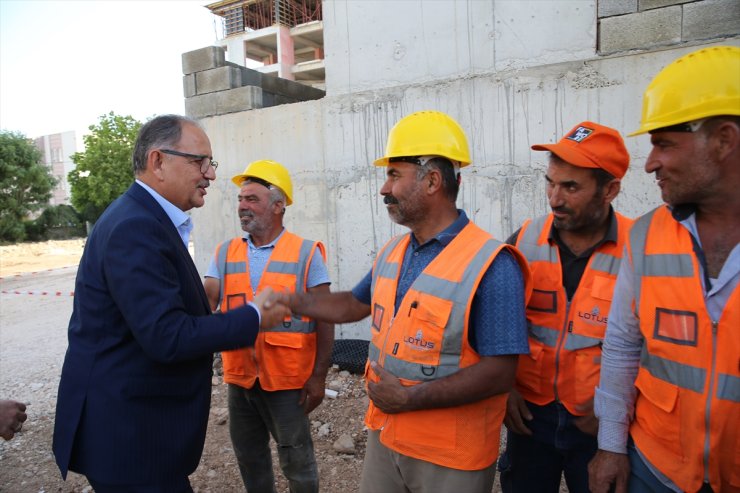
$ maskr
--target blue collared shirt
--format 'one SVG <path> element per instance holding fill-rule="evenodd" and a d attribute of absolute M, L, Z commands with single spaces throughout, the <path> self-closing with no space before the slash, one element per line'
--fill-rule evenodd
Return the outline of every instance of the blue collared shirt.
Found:
<path fill-rule="evenodd" d="M 265 268 L 271 256 L 276 244 L 285 232 L 284 228 L 279 235 L 270 243 L 258 247 L 253 244 L 250 236 L 246 231 L 243 235 L 243 241 L 247 242 L 250 281 L 254 292 L 257 288 Z M 306 280 L 306 284 L 307 288 L 312 288 L 322 284 L 330 284 L 329 274 L 321 253 L 315 253 L 311 259 Z M 222 274 L 217 263 L 217 253 L 215 253 L 212 258 L 205 276 L 221 280 Z"/>
<path fill-rule="evenodd" d="M 189 237 L 194 225 L 189 215 L 163 197 L 153 189 L 138 179 L 135 179 L 136 183 L 143 187 L 157 202 L 163 209 L 176 228 L 186 248 L 188 247 L 189 241 Z"/>
<path fill-rule="evenodd" d="M 469 321 L 470 325 L 469 340 L 472 347 L 482 356 L 490 356 L 510 354 L 525 354 L 529 353 L 524 305 L 524 284 L 522 272 L 516 260 L 508 251 L 504 250 L 497 255 L 482 278 L 473 299 Z M 450 226 L 422 245 L 419 245 L 413 234 L 403 259 L 396 296 L 395 305 L 396 311 L 412 283 L 430 262 L 459 234 L 469 221 L 464 211 L 458 210 L 459 216 Z M 371 291 L 372 269 L 352 290 L 354 297 L 364 304 L 371 305 Z"/>

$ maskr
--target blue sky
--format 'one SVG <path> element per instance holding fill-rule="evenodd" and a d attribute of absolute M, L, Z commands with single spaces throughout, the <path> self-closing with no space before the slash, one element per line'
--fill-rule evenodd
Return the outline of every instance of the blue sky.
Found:
<path fill-rule="evenodd" d="M 97 123 L 100 116 L 111 111 L 143 121 L 156 114 L 169 113 L 184 113 L 181 62 L 182 53 L 212 45 L 221 34 L 221 21 L 203 6 L 215 0 L 0 0 L 0 129 L 18 131 L 32 138 L 48 134 L 74 130 L 79 141 L 89 126 Z"/>

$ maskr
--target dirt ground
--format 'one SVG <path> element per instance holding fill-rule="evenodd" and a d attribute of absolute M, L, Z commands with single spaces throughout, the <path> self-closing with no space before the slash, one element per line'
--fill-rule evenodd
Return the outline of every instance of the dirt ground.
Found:
<path fill-rule="evenodd" d="M 0 440 L 0 492 L 16 493 L 87 492 L 92 491 L 84 477 L 70 472 L 66 482 L 62 481 L 51 451 L 56 392 L 66 344 L 66 328 L 72 308 L 71 303 L 77 264 L 84 248 L 84 239 L 0 246 L 0 398 L 10 398 L 28 403 L 29 418 L 22 431 L 9 441 Z M 320 473 L 321 490 L 330 493 L 356 492 L 364 454 L 365 436 L 362 420 L 367 400 L 360 377 L 332 368 L 327 379 L 327 387 L 338 392 L 336 399 L 327 398 L 310 416 Z M 205 447 L 200 465 L 190 479 L 196 492 L 232 492 L 243 491 L 229 436 L 225 386 L 220 377 L 214 376 L 211 413 Z M 355 444 L 354 453 L 339 453 L 334 448 L 334 443 L 343 435 L 348 435 Z M 278 492 L 288 492 L 287 483 L 277 469 L 277 459 L 273 450 Z"/>
<path fill-rule="evenodd" d="M 51 452 L 54 411 L 59 376 L 66 346 L 66 329 L 70 314 L 76 267 L 84 245 L 84 239 L 4 246 L 0 246 L 0 398 L 13 398 L 27 403 L 29 419 L 13 440 L 0 442 L 0 492 L 16 493 L 87 492 L 92 491 L 84 477 L 70 472 L 66 482 L 62 481 Z M 327 398 L 310 416 L 320 475 L 321 491 L 328 493 L 349 493 L 357 491 L 362 467 L 366 438 L 363 420 L 367 399 L 361 377 L 333 368 L 327 379 L 327 388 L 338 391 L 337 399 Z M 226 403 L 226 385 L 215 375 L 211 413 L 204 452 L 199 467 L 190 479 L 195 492 L 237 492 L 243 490 L 228 433 L 228 415 Z M 354 441 L 354 453 L 338 452 L 334 444 L 342 437 Z M 287 484 L 279 471 L 273 448 L 278 493 L 288 492 Z M 494 492 L 500 491 L 497 479 Z"/>

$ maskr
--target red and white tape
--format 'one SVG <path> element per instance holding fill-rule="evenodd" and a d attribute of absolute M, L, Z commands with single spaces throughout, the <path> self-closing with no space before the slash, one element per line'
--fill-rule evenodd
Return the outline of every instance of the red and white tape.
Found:
<path fill-rule="evenodd" d="M 29 295 L 50 296 L 74 296 L 74 291 L 69 292 L 55 291 L 32 291 L 0 290 L 1 294 Z"/>

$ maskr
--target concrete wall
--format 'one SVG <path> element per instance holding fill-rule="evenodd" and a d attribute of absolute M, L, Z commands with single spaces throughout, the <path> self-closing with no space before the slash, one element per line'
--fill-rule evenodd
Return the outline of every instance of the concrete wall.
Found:
<path fill-rule="evenodd" d="M 390 4 L 385 0 L 365 0 L 361 1 L 324 1 L 324 32 L 327 94 L 348 93 L 453 77 L 581 59 L 592 56 L 596 45 L 596 2 L 592 0 L 533 0 L 457 1 L 447 0 L 423 1 L 397 0 Z"/>
<path fill-rule="evenodd" d="M 600 54 L 605 54 L 638 49 L 644 49 L 700 40 L 708 40 L 727 35 L 736 35 L 740 30 L 740 0 L 599 0 L 598 10 L 599 24 L 598 46 Z"/>
<path fill-rule="evenodd" d="M 543 188 L 546 153 L 530 151 L 531 144 L 555 141 L 579 121 L 590 119 L 628 132 L 638 127 L 642 92 L 654 75 L 673 59 L 698 48 L 684 44 L 660 51 L 599 56 L 596 50 L 596 2 L 584 1 L 472 1 L 464 2 L 393 2 L 400 9 L 389 16 L 387 1 L 329 1 L 324 4 L 327 75 L 327 97 L 317 100 L 200 119 L 212 140 L 215 158 L 221 163 L 203 208 L 193 211 L 196 264 L 203 273 L 217 243 L 239 234 L 235 199 L 237 189 L 228 179 L 254 160 L 269 157 L 289 167 L 294 183 L 294 202 L 286 214 L 286 226 L 298 234 L 327 243 L 333 290 L 349 290 L 366 274 L 378 249 L 391 237 L 407 230 L 390 222 L 378 192 L 384 180 L 383 170 L 370 165 L 383 152 L 388 131 L 402 116 L 425 108 L 445 111 L 459 121 L 470 139 L 473 164 L 462 171 L 463 183 L 458 205 L 478 224 L 503 240 L 527 218 L 548 212 Z M 653 180 L 642 169 L 649 147 L 649 137 L 627 138 L 632 164 L 615 205 L 623 213 L 635 217 L 660 203 L 660 196 Z M 337 327 L 337 337 L 370 337 L 367 322 Z M 740 44 L 737 37 L 722 43 Z"/>

